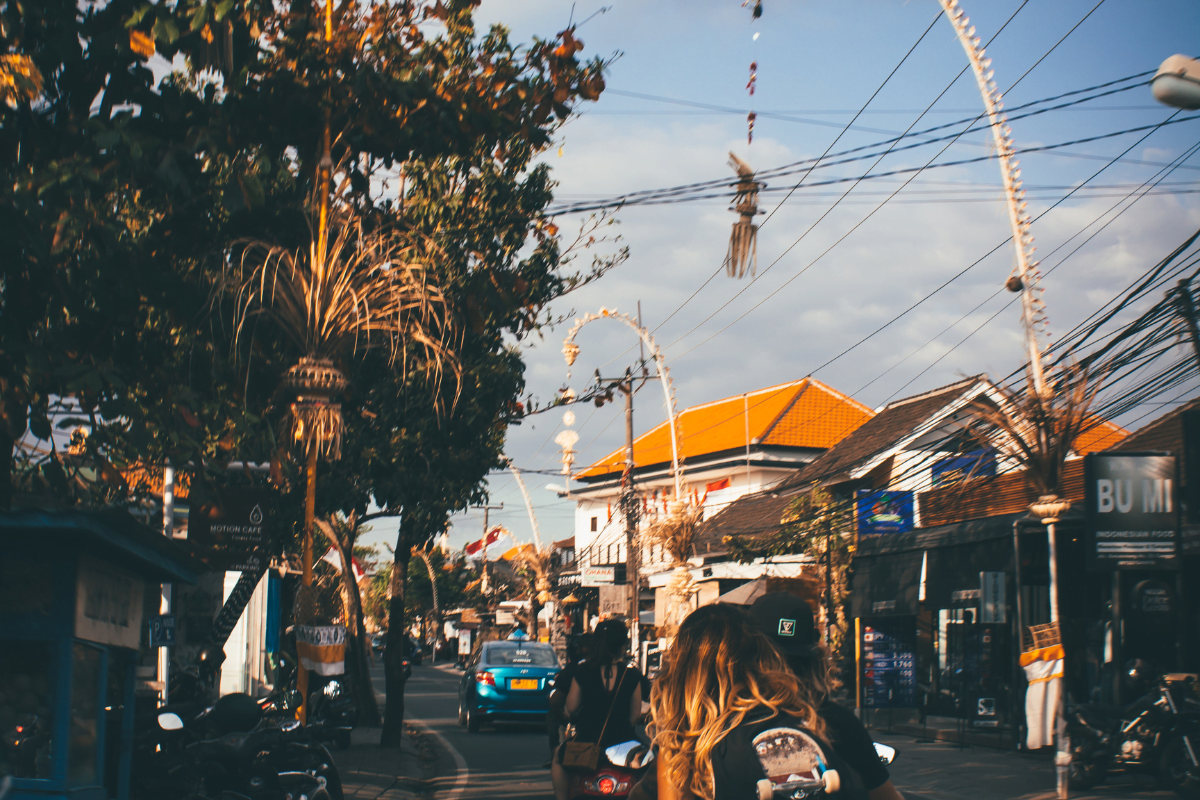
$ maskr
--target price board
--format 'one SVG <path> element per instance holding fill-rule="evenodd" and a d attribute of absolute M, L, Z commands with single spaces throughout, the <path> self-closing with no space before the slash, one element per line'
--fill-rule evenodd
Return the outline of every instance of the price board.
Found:
<path fill-rule="evenodd" d="M 915 619 L 910 617 L 868 619 L 863 621 L 861 649 L 864 706 L 870 708 L 910 708 L 916 706 L 916 688 Z"/>

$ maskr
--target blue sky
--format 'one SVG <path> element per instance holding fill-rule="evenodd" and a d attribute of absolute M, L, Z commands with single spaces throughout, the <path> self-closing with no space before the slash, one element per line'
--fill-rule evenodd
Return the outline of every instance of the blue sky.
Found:
<path fill-rule="evenodd" d="M 481 25 L 503 22 L 517 42 L 556 34 L 574 14 L 587 56 L 619 54 L 607 75 L 608 92 L 563 128 L 545 158 L 554 170 L 559 201 L 577 201 L 726 177 L 729 149 L 760 170 L 819 155 L 841 134 L 835 151 L 877 142 L 914 124 L 921 129 L 980 113 L 980 97 L 969 72 L 958 80 L 920 121 L 916 119 L 967 63 L 950 23 L 940 18 L 881 90 L 880 85 L 934 21 L 940 6 L 933 0 L 858 3 L 768 0 L 757 24 L 738 0 L 576 3 L 547 0 L 485 0 L 476 15 Z M 554 306 L 559 315 L 606 306 L 633 313 L 640 299 L 644 321 L 665 348 L 681 408 L 805 376 L 1001 243 L 1009 235 L 995 159 L 972 165 L 926 171 L 863 222 L 903 178 L 865 181 L 802 238 L 849 184 L 798 189 L 759 231 L 759 279 L 751 285 L 719 275 L 683 304 L 721 266 L 733 218 L 724 199 L 619 210 L 617 229 L 630 249 L 629 262 Z M 1050 330 L 1060 334 L 1091 313 L 1200 227 L 1200 157 L 1188 160 L 1116 219 L 1104 212 L 1200 140 L 1199 120 L 1162 127 L 1081 191 L 1033 224 L 1043 271 Z M 985 42 L 1021 7 L 987 51 L 1009 107 L 1153 70 L 1171 53 L 1196 54 L 1200 4 L 1180 1 L 1106 0 L 1047 57 L 1047 52 L 1097 4 L 1089 0 L 964 0 L 963 7 Z M 1003 376 L 1021 364 L 1021 334 L 1015 305 L 982 326 L 1012 295 L 992 296 L 1012 267 L 1012 248 L 1003 247 L 883 332 L 814 374 L 872 407 L 979 372 Z M 1011 123 L 1017 148 L 1069 141 L 1162 122 L 1173 112 L 1154 102 L 1146 86 Z M 1034 217 L 1143 136 L 1145 131 L 1020 157 Z M 581 332 L 573 385 L 578 392 L 594 368 L 616 375 L 637 355 L 630 331 L 597 322 Z M 520 467 L 556 470 L 561 413 L 553 411 L 510 430 L 508 453 Z M 570 322 L 524 344 L 529 391 L 547 400 L 567 377 L 559 347 Z M 621 409 L 576 408 L 581 465 L 600 458 L 622 442 Z M 561 477 L 527 475 L 544 538 L 569 537 L 573 505 L 541 487 Z M 492 517 L 526 542 L 530 525 L 513 479 L 498 474 L 489 481 L 493 504 L 505 503 Z M 661 396 L 652 386 L 636 398 L 634 423 L 639 434 L 664 419 Z M 990 137 L 981 132 L 966 135 L 937 160 L 957 160 L 989 154 Z M 925 148 L 887 156 L 874 171 L 923 165 L 937 150 Z M 459 547 L 482 530 L 479 511 L 456 516 L 450 542 Z M 856 175 L 872 162 L 856 162 L 814 173 L 812 180 Z M 368 540 L 394 540 L 394 525 L 380 521 Z M 757 91 L 751 99 L 745 90 L 750 62 L 758 62 Z M 753 145 L 747 145 L 745 113 L 758 112 Z M 841 130 L 878 88 L 878 93 L 850 131 Z M 783 195 L 767 194 L 760 207 L 772 211 Z M 562 216 L 557 220 L 567 233 L 581 220 Z M 1159 410 L 1146 406 L 1122 421 L 1129 422 Z M 1045 56 L 1011 92 L 1007 88 Z M 792 187 L 781 177 L 771 187 Z"/>

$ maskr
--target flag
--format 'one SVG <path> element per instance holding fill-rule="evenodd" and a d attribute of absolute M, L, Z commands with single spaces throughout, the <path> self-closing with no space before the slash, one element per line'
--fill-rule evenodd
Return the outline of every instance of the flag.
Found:
<path fill-rule="evenodd" d="M 342 569 L 342 561 L 340 551 L 335 547 L 331 547 L 320 560 L 330 564 L 340 575 Z M 352 566 L 356 582 L 361 581 L 365 576 L 365 572 L 357 558 L 352 558 Z"/>
<path fill-rule="evenodd" d="M 475 555 L 482 549 L 484 549 L 498 541 L 503 532 L 502 528 L 498 526 L 487 533 L 485 538 L 471 543 L 466 546 L 465 551 L 468 555 Z"/>

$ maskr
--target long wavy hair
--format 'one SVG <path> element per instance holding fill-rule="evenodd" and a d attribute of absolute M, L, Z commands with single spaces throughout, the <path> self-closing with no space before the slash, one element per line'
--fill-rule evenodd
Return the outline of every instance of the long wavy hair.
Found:
<path fill-rule="evenodd" d="M 653 731 L 669 784 L 680 788 L 683 796 L 714 800 L 712 750 L 754 710 L 766 710 L 770 716 L 789 714 L 820 736 L 825 736 L 825 725 L 816 712 L 821 700 L 820 690 L 803 685 L 790 670 L 785 659 L 765 635 L 757 630 L 742 610 L 721 603 L 701 607 L 689 615 L 680 626 L 651 695 Z"/>

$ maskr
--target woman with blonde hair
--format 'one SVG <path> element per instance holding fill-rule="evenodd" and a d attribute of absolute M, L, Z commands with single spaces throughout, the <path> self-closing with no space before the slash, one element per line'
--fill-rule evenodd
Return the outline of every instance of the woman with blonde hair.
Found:
<path fill-rule="evenodd" d="M 835 798 L 867 797 L 861 783 L 826 744 L 826 725 L 818 714 L 823 688 L 803 685 L 789 669 L 786 659 L 766 635 L 739 608 L 716 604 L 700 607 L 683 622 L 665 660 L 651 696 L 654 741 L 658 747 L 657 788 L 658 800 L 749 800 L 770 795 L 772 785 L 804 778 L 819 779 L 826 770 L 836 770 L 841 780 L 826 783 Z"/>

